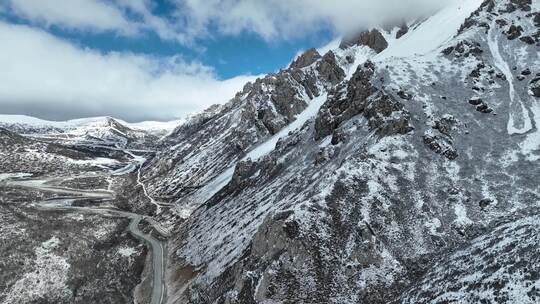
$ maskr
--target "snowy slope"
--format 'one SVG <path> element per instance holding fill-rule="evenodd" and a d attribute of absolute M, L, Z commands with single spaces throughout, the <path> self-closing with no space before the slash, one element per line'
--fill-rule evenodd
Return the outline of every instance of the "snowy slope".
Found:
<path fill-rule="evenodd" d="M 455 36 L 466 18 L 479 8 L 484 0 L 456 0 L 446 7 L 420 24 L 403 36 L 395 41 L 390 47 L 374 57 L 374 61 L 382 61 L 391 57 L 405 57 L 417 55 L 424 55 L 436 50 Z"/>
<path fill-rule="evenodd" d="M 395 39 L 396 29 L 385 34 L 389 46 L 378 54 L 364 44 L 331 51 L 343 73 L 335 82 L 321 81 L 320 72 L 327 68 L 320 55 L 310 50 L 298 58 L 301 67 L 286 69 L 245 90 L 223 108 L 206 113 L 171 135 L 172 148 L 159 154 L 145 169 L 143 174 L 152 195 L 176 203 L 175 211 L 183 218 L 170 242 L 170 266 L 167 274 L 169 303 L 342 303 L 435 302 L 429 296 L 433 290 L 443 300 L 460 300 L 439 285 L 460 291 L 459 298 L 477 302 L 478 296 L 493 299 L 488 279 L 480 293 L 468 278 L 492 276 L 510 287 L 522 287 L 520 275 L 498 276 L 494 267 L 493 261 L 471 258 L 465 265 L 460 259 L 488 252 L 487 244 L 513 242 L 512 232 L 503 241 L 496 235 L 487 235 L 510 217 L 518 220 L 538 213 L 540 167 L 536 164 L 540 156 L 538 96 L 531 89 L 539 74 L 537 4 L 527 0 L 458 1 L 431 17 L 410 27 L 408 33 Z M 278 112 L 282 104 L 270 102 L 290 87 L 280 87 L 281 80 L 299 90 L 298 100 L 318 88 L 308 78 L 315 77 L 323 87 L 287 117 L 265 114 Z M 533 303 L 534 297 L 509 288 L 503 292 L 511 298 Z M 509 258 L 506 250 L 489 250 L 504 255 L 505 271 L 524 268 Z M 284 104 L 296 106 L 297 99 L 285 95 Z M 522 220 L 530 226 L 527 233 L 536 232 L 535 221 Z M 522 132 L 509 132 L 509 124 Z M 460 279 L 450 275 L 457 272 L 464 274 Z M 523 246 L 535 251 L 537 246 Z"/>

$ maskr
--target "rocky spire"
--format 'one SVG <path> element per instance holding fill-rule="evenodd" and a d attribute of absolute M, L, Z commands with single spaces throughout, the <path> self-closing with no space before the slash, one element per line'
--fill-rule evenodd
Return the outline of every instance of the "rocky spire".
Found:
<path fill-rule="evenodd" d="M 378 30 L 374 29 L 370 31 L 365 31 L 355 36 L 343 39 L 339 47 L 343 49 L 356 45 L 363 45 L 367 46 L 371 48 L 378 53 L 382 52 L 382 51 L 388 47 L 388 43 L 381 33 Z"/>
<path fill-rule="evenodd" d="M 322 57 L 321 56 L 315 48 L 311 48 L 305 52 L 294 61 L 290 66 L 292 68 L 301 68 L 306 67 L 312 64 Z"/>

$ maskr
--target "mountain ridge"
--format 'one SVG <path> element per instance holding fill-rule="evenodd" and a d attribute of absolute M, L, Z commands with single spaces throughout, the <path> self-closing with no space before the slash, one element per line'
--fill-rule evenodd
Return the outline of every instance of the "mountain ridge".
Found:
<path fill-rule="evenodd" d="M 413 27 L 378 53 L 370 48 L 370 40 L 322 55 L 310 49 L 287 68 L 248 85 L 230 102 L 203 117 L 189 128 L 179 130 L 166 140 L 171 143 L 144 167 L 143 176 L 153 196 L 164 198 L 178 206 L 162 217 L 177 216 L 168 273 L 168 301 L 200 303 L 311 302 L 320 303 L 399 302 L 402 295 L 425 275 L 441 253 L 449 252 L 483 234 L 508 215 L 534 209 L 540 190 L 530 179 L 540 174 L 533 164 L 538 158 L 537 100 L 532 88 L 539 63 L 536 51 L 538 40 L 512 38 L 517 27 L 520 37 L 536 37 L 538 29 L 534 22 L 539 8 L 530 1 L 475 1 L 460 1 Z M 306 123 L 276 140 L 273 136 L 292 122 L 291 118 L 304 111 L 319 95 L 327 99 Z M 274 148 L 252 160 L 245 156 L 270 142 Z M 509 74 L 501 64 L 501 58 L 510 68 Z M 328 65 L 321 69 L 324 56 Z M 521 130 L 521 134 L 513 135 L 513 130 Z M 176 273 L 187 273 L 178 279 Z"/>

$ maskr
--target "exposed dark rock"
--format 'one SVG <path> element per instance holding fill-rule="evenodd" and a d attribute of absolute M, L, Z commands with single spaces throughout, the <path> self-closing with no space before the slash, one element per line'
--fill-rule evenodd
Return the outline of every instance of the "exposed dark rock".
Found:
<path fill-rule="evenodd" d="M 405 24 L 403 24 L 397 32 L 396 35 L 396 39 L 397 39 L 401 38 L 404 35 L 408 33 L 409 29 L 407 25 Z"/>
<path fill-rule="evenodd" d="M 516 6 L 519 9 L 527 12 L 531 10 L 532 0 L 511 0 L 511 4 Z"/>
<path fill-rule="evenodd" d="M 538 97 L 540 97 L 540 77 L 535 77 L 537 78 L 532 79 L 530 83 L 529 84 L 529 89 L 533 96 Z"/>
<path fill-rule="evenodd" d="M 535 43 L 536 42 L 534 38 L 530 36 L 523 36 L 525 37 L 521 37 L 520 40 L 526 43 L 531 45 Z"/>
<path fill-rule="evenodd" d="M 444 55 L 449 55 L 453 53 L 457 57 L 467 57 L 473 55 L 471 56 L 479 57 L 483 52 L 483 51 L 478 43 L 466 40 L 462 40 L 455 45 L 447 48 L 442 51 Z"/>
<path fill-rule="evenodd" d="M 475 106 L 479 105 L 483 103 L 483 100 L 482 99 L 478 97 L 474 97 L 469 100 L 469 102 L 471 105 L 475 105 Z"/>
<path fill-rule="evenodd" d="M 479 201 L 479 206 L 483 209 L 487 207 L 492 203 L 493 203 L 493 200 L 491 199 L 483 199 Z"/>
<path fill-rule="evenodd" d="M 443 134 L 451 138 L 451 133 L 454 129 L 456 127 L 457 123 L 456 119 L 453 116 L 447 115 L 435 121 L 435 125 L 432 127 L 437 130 Z"/>
<path fill-rule="evenodd" d="M 523 29 L 520 25 L 516 26 L 515 25 L 511 25 L 506 33 L 507 37 L 509 40 L 513 40 L 521 36 Z"/>
<path fill-rule="evenodd" d="M 378 30 L 374 29 L 372 30 L 363 32 L 356 36 L 345 39 L 341 42 L 340 47 L 341 49 L 345 49 L 352 46 L 357 45 L 364 45 L 369 47 L 378 53 L 382 52 L 382 51 L 388 47 L 388 43 L 383 36 Z"/>
<path fill-rule="evenodd" d="M 292 63 L 290 67 L 293 68 L 303 68 L 308 66 L 314 63 L 321 58 L 321 56 L 317 51 L 316 49 L 312 48 L 305 52 Z"/>
<path fill-rule="evenodd" d="M 442 53 L 445 55 L 449 55 L 454 51 L 455 47 L 451 47 L 453 46 L 449 47 L 448 47 L 444 49 L 443 49 Z"/>
<path fill-rule="evenodd" d="M 402 90 L 401 90 L 399 91 L 398 91 L 397 95 L 401 98 L 406 100 L 410 100 L 412 99 L 412 95 Z"/>
<path fill-rule="evenodd" d="M 493 110 L 491 108 L 490 109 L 486 103 L 483 103 L 481 104 L 476 107 L 476 111 L 483 113 L 491 113 Z"/>
<path fill-rule="evenodd" d="M 345 78 L 345 72 L 341 69 L 337 63 L 334 53 L 330 51 L 322 57 L 322 59 L 318 65 L 317 70 L 324 80 L 328 82 L 333 85 L 335 85 L 340 82 Z"/>
<path fill-rule="evenodd" d="M 506 20 L 502 19 L 497 19 L 496 22 L 500 27 L 503 27 L 507 25 L 509 23 Z"/>
<path fill-rule="evenodd" d="M 445 157 L 450 160 L 454 160 L 459 156 L 456 150 L 453 146 L 453 144 L 451 140 L 447 138 L 441 136 L 429 134 L 425 134 L 423 137 L 424 144 L 426 144 L 432 151 Z"/>

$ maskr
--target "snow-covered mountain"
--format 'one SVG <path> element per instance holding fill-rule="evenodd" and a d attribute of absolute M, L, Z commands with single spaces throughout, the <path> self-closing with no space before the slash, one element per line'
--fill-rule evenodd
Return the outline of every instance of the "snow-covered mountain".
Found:
<path fill-rule="evenodd" d="M 229 102 L 192 117 L 163 140 L 162 151 L 145 166 L 142 178 L 151 197 L 176 205 L 172 210 L 159 215 L 174 226 L 174 236 L 169 242 L 168 303 L 442 303 L 455 300 L 502 299 L 508 303 L 535 303 L 538 299 L 538 260 L 496 259 L 501 254 L 540 250 L 534 241 L 513 249 L 512 245 L 533 235 L 538 225 L 540 138 L 540 51 L 540 3 L 529 0 L 456 0 L 453 4 L 425 20 L 387 31 L 376 29 L 364 32 L 324 55 L 310 49 L 287 68 L 249 84 Z M 503 225 L 513 219 L 520 225 Z M 464 276 L 457 282 L 451 273 Z"/>
<path fill-rule="evenodd" d="M 23 134 L 46 140 L 59 140 L 63 142 L 80 144 L 84 142 L 96 144 L 117 145 L 124 147 L 130 144 L 135 144 L 148 143 L 153 141 L 157 142 L 160 138 L 168 134 L 181 123 L 181 121 L 161 122 L 150 122 L 130 123 L 111 117 L 98 117 L 79 119 L 64 121 L 48 121 L 32 117 L 21 115 L 0 115 L 0 127 L 7 129 L 20 134 Z"/>
<path fill-rule="evenodd" d="M 540 298 L 540 46 L 540 0 L 457 0 L 429 17 L 388 28 L 372 28 L 347 38 L 324 54 L 312 48 L 296 58 L 290 66 L 249 83 L 229 102 L 211 107 L 180 122 L 131 124 L 108 116 L 54 123 L 29 117 L 0 115 L 0 187 L 16 177 L 41 177 L 61 181 L 68 175 L 68 187 L 98 188 L 113 196 L 105 206 L 131 219 L 109 231 L 142 230 L 153 251 L 121 286 L 134 286 L 138 275 L 142 280 L 130 297 L 147 303 L 154 295 L 168 303 L 538 303 Z M 96 278 L 89 289 L 70 286 L 54 291 L 67 303 L 81 294 L 92 299 L 103 280 Z M 7 189 L 18 202 L 44 196 L 38 190 Z M 72 262 L 77 284 L 86 282 L 86 268 Z M 87 249 L 94 233 L 90 228 L 82 238 L 75 229 L 71 232 Z M 109 271 L 129 267 L 116 264 L 119 254 L 108 255 Z M 39 226 L 28 224 L 2 227 L 9 233 Z M 144 246 L 138 246 L 136 257 L 144 260 Z M 117 237 L 98 246 L 111 249 Z M 72 216 L 76 229 L 85 216 Z M 93 256 L 91 250 L 80 250 L 84 256 Z M 25 266 L 19 259 L 9 265 Z M 7 218 L 15 218 L 9 206 Z M 26 290 L 21 282 L 14 290 Z M 34 283 L 45 286 L 38 276 Z M 166 287 L 161 285 L 161 269 Z M 42 235 L 38 228 L 32 235 Z"/>

